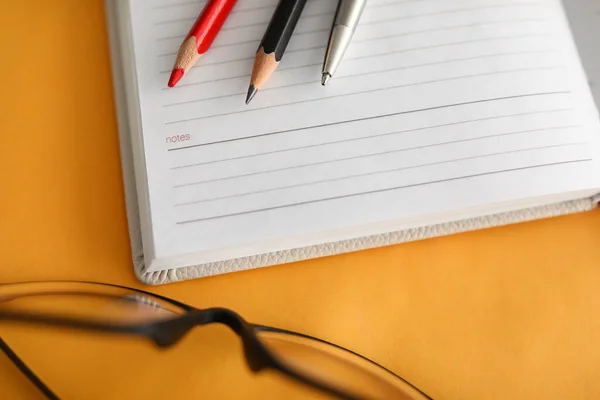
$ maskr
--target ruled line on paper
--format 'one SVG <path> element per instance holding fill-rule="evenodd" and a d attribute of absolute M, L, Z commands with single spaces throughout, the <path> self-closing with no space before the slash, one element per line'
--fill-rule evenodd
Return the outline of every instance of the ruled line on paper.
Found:
<path fill-rule="evenodd" d="M 245 8 L 235 9 L 230 12 L 230 14 L 238 14 L 269 9 L 275 9 L 278 3 L 274 3 L 267 6 L 258 6 L 250 8 Z M 194 22 L 197 17 L 188 17 L 184 18 L 181 18 L 169 20 L 156 21 L 153 25 L 163 25 L 167 24 L 174 23 Z M 369 4 L 369 9 L 379 8 L 383 7 L 392 6 L 396 6 L 400 4 L 406 3 L 415 2 L 414 0 L 410 1 L 402 1 L 404 0 L 397 1 L 391 0 L 393 1 L 381 3 Z M 314 14 L 303 15 L 303 18 L 306 18 L 316 16 L 333 16 L 334 11 L 328 12 L 323 13 L 321 9 L 321 12 Z M 245 25 L 241 26 L 236 27 L 244 27 L 255 26 L 253 25 Z M 262 25 L 265 21 L 259 23 Z M 537 1 L 536 5 L 540 3 Z M 330 3 L 333 5 L 335 3 Z"/>
<path fill-rule="evenodd" d="M 241 3 L 238 3 L 231 14 L 238 14 L 246 12 L 259 11 L 269 9 L 273 9 L 276 7 L 276 3 L 266 6 L 259 6 L 251 8 L 239 8 Z M 373 9 L 388 6 L 393 6 L 401 4 L 416 3 L 422 3 L 423 0 L 412 0 L 404 1 L 394 1 L 382 3 L 370 3 L 369 9 Z M 185 38 L 186 34 L 179 34 L 170 36 L 157 38 L 156 41 L 176 40 L 174 39 L 182 40 Z M 154 9 L 172 8 L 178 4 L 168 4 L 161 7 L 154 7 Z M 317 15 L 324 16 L 333 16 L 334 12 L 329 12 L 325 13 L 321 12 Z M 184 18 L 177 21 L 184 22 L 188 21 L 192 22 L 194 18 Z M 255 26 L 254 24 L 241 27 L 244 28 Z M 213 48 L 223 47 L 216 44 Z M 258 38 L 254 38 L 252 42 L 258 40 Z M 296 37 L 300 32 L 295 32 Z M 427 1 L 437 1 L 435 0 L 424 0 Z M 227 30 L 231 28 L 223 28 Z M 326 30 L 331 30 L 328 27 Z M 190 4 L 189 2 L 184 4 Z M 306 19 L 306 16 L 302 17 Z"/>
<path fill-rule="evenodd" d="M 349 175 L 345 176 L 295 184 L 260 190 L 235 194 L 173 204 L 177 207 L 199 204 L 233 198 L 236 198 L 300 187 L 305 187 L 318 184 L 336 182 L 356 178 L 401 171 L 410 170 L 431 166 L 439 165 L 494 156 L 521 153 L 536 150 L 565 147 L 586 145 L 588 142 L 574 142 L 570 143 L 566 143 L 533 147 L 522 149 L 508 151 L 487 153 L 474 156 L 464 157 L 449 160 L 433 162 L 381 170 Z M 524 131 L 484 137 L 424 146 L 420 146 L 407 149 L 399 150 L 399 152 L 454 143 L 464 141 L 485 139 L 492 137 L 546 130 L 541 128 L 540 130 Z M 184 187 L 188 185 L 179 185 L 178 187 Z"/>
<path fill-rule="evenodd" d="M 448 59 L 441 61 L 412 65 L 389 68 L 375 71 L 366 71 L 345 75 L 341 74 L 336 76 L 336 80 L 352 78 L 359 76 L 366 76 L 374 74 L 418 68 L 429 66 L 440 65 L 464 61 L 468 61 L 513 55 L 549 54 L 561 54 L 557 51 L 553 50 L 541 50 L 539 51 L 523 51 L 481 55 L 477 56 L 452 59 Z M 246 90 L 233 93 L 202 98 L 167 104 L 162 106 L 166 108 L 182 105 L 233 97 L 247 94 Z M 268 92 L 286 88 L 308 85 L 314 84 L 314 78 L 309 81 L 298 82 L 291 84 L 274 86 L 263 89 L 261 92 Z"/>
<path fill-rule="evenodd" d="M 401 54 L 416 51 L 447 47 L 468 44 L 510 39 L 524 39 L 531 38 L 552 37 L 552 34 L 531 34 L 527 35 L 516 35 L 493 37 L 478 39 L 446 43 L 442 44 L 409 48 L 370 55 L 363 56 L 349 57 L 345 58 L 345 62 L 350 62 L 354 60 L 357 60 L 382 57 L 397 54 Z M 173 88 L 161 88 L 161 90 L 178 90 L 184 87 L 194 86 L 240 78 L 250 77 L 250 74 L 245 74 L 243 75 L 239 75 L 220 78 L 210 80 L 187 83 L 180 84 Z M 278 68 L 275 74 L 286 71 L 318 66 L 322 65 L 322 60 L 321 62 L 289 67 L 282 67 Z M 165 71 L 169 73 L 172 71 Z"/>
<path fill-rule="evenodd" d="M 525 133 L 530 133 L 543 131 L 547 131 L 576 128 L 580 128 L 580 125 L 568 125 L 566 126 L 561 126 L 501 133 L 481 136 L 473 138 L 462 139 L 438 143 L 416 146 L 405 148 L 385 151 L 354 156 L 309 163 L 286 167 L 229 176 L 218 178 L 175 185 L 171 186 L 175 188 L 200 185 L 204 184 L 260 175 L 309 167 L 314 166 L 331 164 L 344 161 L 357 160 L 364 158 L 404 152 L 408 151 L 441 146 L 457 143 L 477 141 L 496 137 L 509 136 Z"/>
<path fill-rule="evenodd" d="M 274 9 L 277 4 L 272 4 L 264 6 L 259 6 L 252 8 L 241 8 L 236 10 L 235 7 L 229 14 L 238 14 L 250 11 L 258 11 L 268 9 Z M 181 4 L 168 4 L 163 6 L 158 6 L 153 7 L 154 10 L 158 10 L 162 9 L 173 8 Z M 186 18 L 179 20 L 180 22 L 193 21 L 196 19 L 192 18 Z M 187 4 L 199 4 L 199 1 L 193 1 L 191 2 L 187 2 Z M 203 8 L 206 3 L 202 5 L 202 9 Z"/>
<path fill-rule="evenodd" d="M 299 104 L 335 98 L 340 98 L 354 96 L 358 95 L 402 88 L 444 82 L 477 77 L 500 75 L 510 73 L 531 71 L 558 70 L 564 69 L 564 67 L 537 67 L 533 68 L 522 68 L 476 74 L 465 75 L 461 76 L 432 80 L 417 82 L 406 84 L 390 86 L 362 91 L 347 93 L 336 95 L 326 96 L 293 102 L 275 104 L 270 106 L 260 107 L 223 113 L 185 119 L 174 121 L 167 121 L 164 125 L 170 125 L 192 121 L 196 121 L 215 118 L 229 115 L 246 113 L 261 110 L 277 108 Z"/>
<path fill-rule="evenodd" d="M 205 2 L 202 2 L 198 0 L 187 0 L 189 1 L 179 2 L 173 2 L 168 4 L 160 5 L 156 5 L 152 8 L 156 10 L 159 9 L 175 8 L 176 7 L 190 5 L 205 4 Z"/>
<path fill-rule="evenodd" d="M 171 2 L 167 4 L 161 5 L 156 5 L 151 8 L 156 9 L 154 10 L 161 9 L 165 9 L 178 7 L 182 6 L 193 5 L 198 5 L 202 7 L 206 4 L 206 1 L 198 0 L 189 0 L 182 2 Z M 425 1 L 437 1 L 435 0 L 394 0 L 385 4 L 396 4 L 417 3 L 421 3 Z M 274 4 L 267 7 L 275 7 L 276 3 L 273 3 Z"/>
<path fill-rule="evenodd" d="M 527 22 L 547 22 L 547 19 L 541 18 L 514 18 L 495 21 L 490 21 L 482 23 L 473 23 L 441 28 L 411 31 L 390 35 L 367 39 L 354 40 L 353 44 L 360 43 L 376 42 L 382 40 L 386 40 L 413 35 L 448 31 L 465 28 L 489 26 L 491 25 Z M 207 67 L 245 61 L 252 61 L 254 56 L 228 60 L 216 61 L 208 63 L 200 63 L 195 65 L 190 69 L 201 69 Z M 325 45 L 314 47 L 291 50 L 286 52 L 287 55 L 295 53 L 325 48 Z M 551 36 L 551 34 L 530 34 L 524 35 L 505 36 L 513 38 L 543 36 Z M 162 69 L 159 74 L 166 74 L 171 72 L 171 69 Z M 494 37 L 490 39 L 503 38 L 505 37 Z M 470 43 L 474 41 L 466 41 L 463 43 Z M 459 44 L 460 42 L 450 43 L 453 44 Z M 430 48 L 437 47 L 436 44 Z M 444 43 L 439 46 L 444 46 Z"/>
<path fill-rule="evenodd" d="M 224 162 L 244 159 L 261 156 L 298 150 L 310 148 L 327 146 L 342 143 L 346 143 L 355 141 L 368 140 L 381 137 L 404 134 L 404 133 L 415 132 L 443 127 L 447 127 L 476 122 L 495 120 L 506 118 L 540 114 L 549 114 L 575 110 L 572 108 L 564 108 L 560 109 L 545 110 L 496 116 L 457 121 L 450 123 L 434 125 L 410 129 L 367 136 L 363 136 L 340 140 L 307 145 L 260 153 L 256 153 L 240 156 L 209 161 L 205 162 L 176 166 L 169 169 L 175 170 L 201 166 L 214 164 Z M 297 130 L 287 131 L 288 132 L 294 132 Z M 247 139 L 253 139 L 257 136 Z M 308 129 L 314 128 L 310 126 Z M 265 136 L 270 134 L 260 136 Z"/>
<path fill-rule="evenodd" d="M 248 24 L 232 26 L 224 26 L 220 31 L 230 31 L 242 28 L 247 28 L 257 26 L 264 26 L 269 21 L 261 21 Z M 173 23 L 191 23 L 195 21 L 198 17 L 193 17 L 191 18 L 185 18 L 173 20 L 158 21 L 153 24 L 156 26 L 165 25 Z M 306 19 L 316 17 L 324 17 L 333 16 L 335 12 L 328 12 L 324 13 L 320 12 L 315 14 L 307 14 L 302 17 Z M 259 9 L 246 9 L 248 10 L 238 11 L 238 13 L 256 11 Z"/>
<path fill-rule="evenodd" d="M 482 6 L 476 7 L 442 11 L 426 13 L 400 17 L 395 17 L 361 23 L 359 27 L 382 24 L 398 21 L 404 21 L 412 19 L 429 17 L 466 12 L 491 9 L 506 8 L 522 6 L 532 6 L 539 5 L 539 3 L 521 3 L 518 4 Z M 233 31 L 237 29 L 264 25 L 264 22 L 248 24 L 234 27 L 225 27 L 220 30 L 222 31 Z M 322 13 L 304 16 L 304 21 L 316 17 L 333 17 L 334 13 Z M 176 51 L 157 55 L 159 57 L 175 56 L 178 52 Z M 322 32 L 322 29 L 312 31 L 302 32 L 299 34 Z M 213 46 L 213 48 L 217 48 L 218 46 Z"/>
<path fill-rule="evenodd" d="M 327 26 L 322 29 L 303 31 L 299 26 L 294 32 L 294 37 L 305 34 L 312 33 L 322 32 L 324 30 L 329 31 L 331 28 L 330 24 L 327 20 Z M 164 37 L 159 37 L 155 39 L 156 41 L 175 40 L 175 39 L 182 40 L 185 38 L 186 34 L 180 34 Z M 404 2 L 399 2 L 395 3 L 388 3 L 382 4 L 368 5 L 370 10 L 386 6 L 393 6 Z M 310 15 L 309 17 L 325 16 L 323 13 L 318 13 L 320 14 Z M 218 48 L 224 46 L 216 44 L 210 47 L 212 48 Z M 304 23 L 307 17 L 308 16 L 304 15 L 301 20 Z M 253 41 L 259 40 L 261 36 L 258 36 L 254 38 L 253 37 Z M 250 27 L 255 25 L 247 26 L 239 27 L 242 29 Z M 327 13 L 329 14 L 333 17 L 333 13 Z M 232 43 L 235 45 L 240 43 Z M 413 2 L 414 1 L 410 1 L 406 3 Z M 437 1 L 435 0 L 429 0 L 432 1 Z M 273 8 L 276 6 L 272 6 Z M 362 25 L 364 26 L 364 22 Z"/>
<path fill-rule="evenodd" d="M 592 158 L 581 159 L 550 163 L 538 164 L 531 166 L 506 169 L 490 172 L 478 174 L 466 175 L 458 177 L 418 183 L 409 185 L 404 185 L 383 189 L 345 195 L 313 200 L 294 203 L 266 208 L 250 210 L 237 213 L 219 215 L 203 218 L 179 221 L 177 223 L 178 225 L 217 219 L 242 215 L 291 207 L 317 203 L 334 200 L 378 193 L 394 191 L 395 190 L 428 185 L 439 183 L 492 175 L 496 175 L 502 173 L 539 168 L 558 165 L 562 165 L 593 161 Z"/>
<path fill-rule="evenodd" d="M 440 15 L 458 13 L 468 11 L 473 11 L 498 8 L 507 8 L 517 6 L 539 6 L 540 2 L 523 2 L 521 3 L 514 3 L 508 4 L 483 6 L 460 9 L 439 11 L 435 13 L 427 13 L 391 18 L 369 22 L 363 22 L 360 27 L 395 21 L 406 20 L 429 16 L 433 16 Z M 243 42 L 239 42 L 219 45 L 215 44 L 210 48 L 214 49 L 238 45 L 246 43 L 252 43 L 260 39 L 260 35 L 250 40 L 248 39 Z M 320 29 L 316 29 L 305 31 L 298 31 L 294 33 L 294 37 L 308 34 L 328 32 L 331 28 L 329 26 Z M 334 12 L 321 13 L 303 16 L 303 21 L 316 17 L 333 16 Z M 262 25 L 262 23 L 254 23 L 252 24 L 234 27 L 226 27 L 221 29 L 225 31 L 230 30 L 240 29 Z M 156 41 L 163 41 L 169 39 L 183 39 L 186 35 L 177 35 L 166 38 L 157 38 Z M 370 5 L 369 10 L 385 7 L 394 6 L 394 3 L 377 5 Z M 158 57 L 176 56 L 177 51 L 173 51 L 168 53 L 159 54 Z"/>
<path fill-rule="evenodd" d="M 330 31 L 331 27 L 328 23 L 326 27 L 320 28 L 309 28 L 308 30 L 304 30 L 299 26 L 294 32 L 294 38 L 309 34 L 318 33 L 322 33 L 326 31 Z M 215 44 L 211 46 L 211 49 L 216 49 L 224 47 L 228 47 L 249 42 L 257 42 L 262 37 L 260 34 L 244 42 L 236 42 L 225 44 Z M 183 40 L 186 35 L 177 35 L 173 36 L 159 37 L 155 39 L 157 42 L 169 40 Z M 524 19 L 514 19 L 514 21 L 533 21 L 546 20 L 541 18 L 528 18 Z M 487 23 L 485 22 L 471 24 L 465 25 L 465 27 L 485 25 Z M 435 32 L 435 29 L 426 29 L 428 30 L 416 31 L 413 33 L 418 33 Z M 386 23 L 394 21 L 397 19 L 391 19 L 393 20 L 381 21 Z M 166 56 L 170 53 L 166 53 L 158 56 Z M 379 21 L 375 21 L 374 23 L 381 22 Z M 365 27 L 365 24 L 360 25 Z"/>
<path fill-rule="evenodd" d="M 247 12 L 264 10 L 271 9 L 275 9 L 278 3 L 274 2 L 268 5 L 260 5 L 248 7 L 243 7 L 246 1 L 242 1 L 237 3 L 235 8 L 229 14 L 239 14 Z M 158 24 L 164 23 L 179 22 L 191 22 L 195 21 L 195 17 L 187 17 L 185 18 L 180 18 L 172 20 L 167 20 L 157 21 Z M 156 10 L 174 8 L 180 4 L 169 4 L 161 6 L 154 6 L 153 9 Z M 192 4 L 199 5 L 198 9 L 202 9 L 206 6 L 206 2 L 201 3 L 197 1 Z M 392 0 L 389 4 L 399 4 L 403 1 L 396 1 Z M 190 5 L 191 3 L 188 3 L 184 5 Z M 375 5 L 379 7 L 379 4 Z"/>
<path fill-rule="evenodd" d="M 163 42 L 169 40 L 176 40 L 181 41 L 187 36 L 184 34 L 175 34 L 177 35 L 164 36 L 154 39 L 158 42 Z M 295 38 L 296 36 L 305 34 L 318 32 L 322 29 L 304 31 L 299 27 L 295 30 L 294 34 Z M 251 25 L 235 28 L 240 30 L 253 27 L 259 25 Z M 226 47 L 223 45 L 216 44 L 211 46 L 211 49 L 222 47 Z M 260 35 L 252 38 L 253 43 L 254 42 L 260 39 Z M 224 28 L 220 30 L 223 30 L 235 31 L 236 30 L 231 28 L 227 29 Z M 239 42 L 235 42 L 230 45 L 240 44 Z"/>
<path fill-rule="evenodd" d="M 443 109 L 483 103 L 489 103 L 497 101 L 522 98 L 540 96 L 548 96 L 562 94 L 570 94 L 570 91 L 556 91 L 552 92 L 542 92 L 492 98 L 478 100 L 466 102 L 448 104 L 437 106 L 413 110 L 403 111 L 381 115 L 372 116 L 317 125 L 303 127 L 260 134 L 238 138 L 227 139 L 199 144 L 168 149 L 168 151 L 175 151 L 198 147 L 202 147 L 215 144 L 228 143 L 238 141 L 247 140 L 260 137 L 276 135 L 284 133 L 294 132 L 323 127 L 346 124 L 362 121 L 384 118 L 394 116 L 424 112 Z"/>
<path fill-rule="evenodd" d="M 447 10 L 430 13 L 415 14 L 399 17 L 389 18 L 383 21 L 389 21 L 404 20 L 423 17 L 442 15 L 464 12 L 492 9 L 528 6 L 538 6 L 542 4 L 539 2 L 517 2 L 515 3 L 504 3 L 481 6 Z M 198 18 L 196 17 L 180 19 L 160 21 L 154 22 L 154 25 L 163 25 L 173 23 L 193 22 Z M 234 30 L 240 28 L 245 28 L 263 25 L 269 20 L 256 23 L 232 26 L 226 26 L 221 29 L 223 30 Z M 326 12 L 319 11 L 318 13 L 312 14 L 306 14 L 301 17 L 307 19 L 317 17 L 333 17 L 336 11 Z M 368 5 L 368 10 L 379 8 L 398 6 L 396 3 L 388 3 L 390 4 Z M 365 26 L 377 23 L 382 21 L 375 21 L 362 23 L 361 26 Z M 246 9 L 237 13 L 255 11 L 256 9 Z"/>
<path fill-rule="evenodd" d="M 260 37 L 249 39 L 242 41 L 224 44 L 215 44 L 210 47 L 211 50 L 222 48 L 230 47 L 253 43 L 255 43 L 261 38 Z M 302 32 L 294 32 L 294 37 L 297 38 L 301 36 L 317 33 L 329 32 L 332 28 L 324 28 L 320 29 L 316 29 Z M 175 56 L 178 52 L 168 52 L 170 53 L 165 53 L 157 55 L 157 57 L 168 57 Z"/>
<path fill-rule="evenodd" d="M 173 8 L 181 6 L 194 5 L 199 5 L 203 7 L 206 2 L 205 0 L 188 0 L 181 2 L 170 2 L 167 4 L 161 5 L 157 5 L 153 6 L 153 9 L 160 9 Z M 400 4 L 417 3 L 430 2 L 441 1 L 439 0 L 393 0 L 386 4 Z M 374 2 L 378 0 L 376 0 L 370 0 Z M 273 3 L 274 5 L 277 3 Z"/>

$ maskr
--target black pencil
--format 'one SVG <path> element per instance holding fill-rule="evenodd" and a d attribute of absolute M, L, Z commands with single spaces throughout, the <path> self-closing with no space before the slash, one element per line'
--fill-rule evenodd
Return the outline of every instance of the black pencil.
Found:
<path fill-rule="evenodd" d="M 246 100 L 247 105 L 268 80 L 279 64 L 306 3 L 306 0 L 280 0 L 264 35 L 256 54 L 253 70 Z"/>

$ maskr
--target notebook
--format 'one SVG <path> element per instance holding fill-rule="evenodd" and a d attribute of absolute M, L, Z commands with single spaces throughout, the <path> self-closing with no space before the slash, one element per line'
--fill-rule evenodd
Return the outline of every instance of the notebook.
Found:
<path fill-rule="evenodd" d="M 244 103 L 255 53 L 278 0 L 239 0 L 211 48 L 174 89 L 166 85 L 179 46 L 206 0 L 107 0 L 107 7 L 128 216 L 136 275 L 145 284 L 160 284 L 268 266 L 593 209 L 600 199 L 600 119 L 563 5 L 557 0 L 369 0 L 355 35 L 335 78 L 325 88 L 320 85 L 321 66 L 337 0 L 309 0 L 277 72 L 249 106 Z"/>

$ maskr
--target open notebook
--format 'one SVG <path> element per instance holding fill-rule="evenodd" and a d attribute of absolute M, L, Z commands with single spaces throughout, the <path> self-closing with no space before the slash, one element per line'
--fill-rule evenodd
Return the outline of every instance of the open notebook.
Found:
<path fill-rule="evenodd" d="M 254 55 L 278 0 L 240 0 L 210 50 L 173 90 L 166 86 L 178 47 L 206 0 L 108 0 L 127 199 L 136 273 L 144 283 L 158 284 L 317 257 L 486 227 L 592 209 L 600 189 L 600 124 L 594 102 L 560 0 L 369 0 L 358 29 L 336 77 L 325 88 L 320 85 L 321 64 L 337 0 L 309 0 L 278 71 L 249 107 L 244 102 Z"/>

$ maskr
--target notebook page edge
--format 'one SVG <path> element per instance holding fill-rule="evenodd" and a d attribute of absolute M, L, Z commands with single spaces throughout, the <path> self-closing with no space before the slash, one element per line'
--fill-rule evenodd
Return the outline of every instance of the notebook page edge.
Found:
<path fill-rule="evenodd" d="M 135 73 L 131 59 L 127 60 L 123 49 L 131 45 L 128 18 L 128 12 L 129 0 L 125 2 L 118 0 L 105 0 L 106 21 L 110 55 L 118 133 L 125 202 L 133 267 L 138 279 L 142 281 L 147 265 L 147 260 L 151 258 L 152 239 L 144 238 L 143 225 L 151 226 L 147 213 L 144 213 L 147 196 L 144 186 L 145 169 L 136 162 L 135 151 L 133 144 L 133 136 L 135 131 L 141 129 L 135 115 L 136 92 L 134 81 L 132 77 Z"/>
<path fill-rule="evenodd" d="M 197 264 L 186 267 L 153 271 L 147 270 L 141 278 L 144 283 L 151 285 L 161 285 L 218 275 L 274 266 L 287 263 L 296 262 L 399 244 L 496 227 L 590 211 L 598 209 L 600 201 L 600 196 L 596 196 L 535 207 L 528 208 L 497 214 L 491 214 L 469 219 L 458 220 L 448 223 L 427 225 L 417 228 L 389 232 L 384 234 L 361 237 L 355 239 L 331 243 L 324 243 L 320 245 L 262 254 L 234 259 L 229 259 L 213 263 Z"/>
<path fill-rule="evenodd" d="M 593 44 L 593 37 L 600 35 L 600 12 L 594 9 L 591 2 L 581 0 L 568 2 L 567 0 L 558 0 L 564 17 L 564 24 L 568 26 L 570 38 L 573 45 L 572 52 L 580 71 L 583 80 L 582 85 L 584 88 L 584 95 L 593 119 L 600 122 L 600 64 L 593 64 L 593 60 L 600 60 L 600 51 L 598 46 Z M 600 203 L 600 190 L 593 198 L 594 202 Z M 598 180 L 600 183 L 600 165 L 595 172 Z M 597 157 L 600 157 L 600 144 L 597 145 L 598 152 Z M 595 142 L 600 143 L 600 137 L 597 137 Z M 596 132 L 600 136 L 600 130 Z"/>

